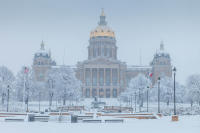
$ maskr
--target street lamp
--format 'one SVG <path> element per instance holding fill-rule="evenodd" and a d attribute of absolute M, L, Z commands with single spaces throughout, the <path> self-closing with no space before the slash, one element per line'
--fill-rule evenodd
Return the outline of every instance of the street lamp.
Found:
<path fill-rule="evenodd" d="M 139 87 L 139 112 L 141 112 L 142 101 L 141 100 L 141 89 Z"/>
<path fill-rule="evenodd" d="M 134 99 L 135 103 L 135 113 L 136 111 L 136 105 L 137 99 L 136 90 L 134 94 L 135 96 L 135 101 Z"/>
<path fill-rule="evenodd" d="M 158 77 L 158 113 L 160 113 L 160 77 Z"/>
<path fill-rule="evenodd" d="M 176 115 L 176 94 L 175 96 L 176 92 L 175 80 L 176 72 L 176 67 L 173 68 L 174 76 L 174 115 Z"/>
<path fill-rule="evenodd" d="M 131 108 L 133 114 L 133 95 L 131 93 Z"/>
<path fill-rule="evenodd" d="M 176 86 L 175 82 L 176 70 L 177 72 L 176 67 L 174 67 L 172 71 L 173 71 L 174 75 L 174 115 L 172 115 L 172 121 L 178 121 L 178 116 L 176 114 L 176 94 L 175 96 L 176 92 Z"/>
<path fill-rule="evenodd" d="M 49 108 L 51 112 L 52 101 L 53 97 L 53 92 L 50 92 L 50 105 L 49 103 L 50 107 Z"/>
<path fill-rule="evenodd" d="M 7 89 L 7 113 L 9 110 L 9 96 L 10 86 L 8 84 Z"/>
<path fill-rule="evenodd" d="M 2 107 L 4 105 L 5 97 L 6 97 L 6 93 L 4 91 L 2 94 Z"/>
<path fill-rule="evenodd" d="M 49 93 L 50 98 L 49 96 L 50 99 L 49 100 L 49 110 L 51 111 L 52 102 L 53 96 L 53 90 L 52 92 L 53 88 L 53 80 L 51 79 L 48 80 L 49 84 L 49 90 L 50 88 Z"/>
<path fill-rule="evenodd" d="M 66 90 L 64 90 L 63 101 L 63 105 L 66 105 Z"/>
<path fill-rule="evenodd" d="M 149 105 L 148 106 L 149 98 L 149 86 L 147 86 L 147 111 L 148 113 L 148 109 Z"/>
<path fill-rule="evenodd" d="M 25 100 L 26 108 L 26 112 L 30 111 L 29 110 L 29 86 L 28 82 L 25 82 L 25 90 L 26 94 L 25 92 L 26 95 Z"/>
<path fill-rule="evenodd" d="M 39 113 L 40 111 L 40 106 L 41 96 L 41 92 L 39 92 Z"/>

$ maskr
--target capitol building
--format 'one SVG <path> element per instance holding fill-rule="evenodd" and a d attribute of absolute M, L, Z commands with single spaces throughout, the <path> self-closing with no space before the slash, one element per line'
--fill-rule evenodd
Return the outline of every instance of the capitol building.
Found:
<path fill-rule="evenodd" d="M 97 27 L 91 31 L 89 40 L 89 44 L 87 48 L 88 52 L 88 58 L 85 60 L 77 63 L 76 67 L 74 68 L 76 73 L 77 78 L 82 82 L 82 93 L 83 97 L 88 98 L 94 97 L 107 98 L 117 98 L 120 94 L 122 92 L 127 88 L 130 80 L 135 77 L 139 74 L 143 74 L 151 79 L 153 85 L 155 84 L 159 76 L 165 76 L 172 77 L 172 68 L 170 56 L 164 49 L 164 45 L 162 42 L 160 45 L 160 50 L 155 53 L 153 58 L 149 65 L 145 66 L 130 66 L 125 63 L 127 62 L 120 61 L 117 57 L 117 52 L 118 48 L 116 42 L 117 38 L 115 36 L 115 32 L 108 26 L 105 13 L 102 11 Z M 35 54 L 33 63 L 32 67 L 37 81 L 45 81 L 45 77 L 50 69 L 53 69 L 56 64 L 51 58 L 51 54 L 45 50 L 43 42 L 42 42 L 40 51 Z M 151 77 L 148 76 L 151 74 Z"/>

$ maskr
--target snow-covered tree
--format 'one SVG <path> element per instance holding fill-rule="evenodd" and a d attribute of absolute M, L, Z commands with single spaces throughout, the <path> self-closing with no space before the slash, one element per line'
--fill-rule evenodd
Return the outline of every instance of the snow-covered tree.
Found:
<path fill-rule="evenodd" d="M 173 102 L 174 88 L 174 81 L 171 77 L 163 76 L 162 78 L 161 76 L 160 83 L 160 101 L 165 102 L 168 106 L 170 102 Z M 177 81 L 176 84 L 176 102 L 183 102 L 184 100 L 185 91 L 185 87 L 182 85 L 180 85 Z M 158 99 L 158 80 L 156 84 L 155 83 L 153 90 L 152 88 L 151 98 L 155 101 L 159 100 Z"/>
<path fill-rule="evenodd" d="M 195 101 L 196 102 L 200 104 L 200 75 L 198 74 L 194 74 L 196 75 L 192 75 L 188 77 L 187 82 L 187 92 L 188 100 L 190 101 L 191 107 Z"/>
<path fill-rule="evenodd" d="M 47 80 L 47 84 L 50 93 L 53 93 L 53 97 L 54 96 L 58 98 L 63 100 L 63 104 L 65 105 L 66 100 L 78 100 L 81 96 L 81 82 L 75 77 L 75 73 L 73 69 L 69 67 L 65 66 L 62 66 L 58 68 L 54 68 L 49 72 Z"/>
<path fill-rule="evenodd" d="M 22 67 L 20 71 L 17 74 L 15 83 L 15 87 L 16 97 L 18 101 L 22 101 L 28 98 L 30 100 L 31 98 L 33 101 L 36 94 L 36 90 L 37 91 L 35 86 L 37 85 L 35 84 L 32 70 L 30 67 Z"/>
<path fill-rule="evenodd" d="M 172 78 L 168 77 L 162 77 L 160 81 L 160 95 L 161 101 L 166 102 L 166 103 L 168 106 L 171 100 L 172 100 L 173 94 L 173 85 L 174 83 Z"/>
<path fill-rule="evenodd" d="M 5 97 L 7 94 L 7 90 L 8 88 L 11 89 L 10 91 L 12 94 L 13 90 L 13 83 L 15 79 L 14 75 L 13 75 L 12 71 L 10 71 L 7 67 L 3 66 L 0 66 L 0 92 L 2 99 L 2 104 L 4 104 Z"/>
<path fill-rule="evenodd" d="M 148 86 L 149 87 L 151 83 L 149 79 L 144 75 L 142 74 L 140 74 L 138 75 L 134 78 L 130 80 L 128 88 L 121 94 L 121 97 L 124 99 L 128 99 L 130 97 L 134 96 L 136 93 L 138 96 L 138 101 L 141 107 L 142 105 L 143 107 L 143 94 L 146 90 Z"/>

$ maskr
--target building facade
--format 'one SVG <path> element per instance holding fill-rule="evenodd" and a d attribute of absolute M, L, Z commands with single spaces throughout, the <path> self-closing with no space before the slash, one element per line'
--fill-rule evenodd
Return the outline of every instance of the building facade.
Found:
<path fill-rule="evenodd" d="M 120 94 L 123 91 L 127 88 L 130 80 L 138 75 L 142 73 L 148 77 L 151 73 L 151 76 L 152 85 L 154 85 L 159 77 L 165 76 L 172 77 L 172 68 L 170 56 L 164 49 L 164 45 L 162 42 L 160 45 L 160 50 L 155 53 L 153 59 L 150 64 L 151 65 L 145 66 L 129 66 L 124 62 L 118 60 L 117 55 L 117 50 L 116 39 L 114 31 L 107 25 L 106 18 L 103 10 L 102 12 L 97 27 L 91 31 L 89 41 L 89 46 L 87 47 L 88 53 L 88 59 L 84 60 L 85 61 L 78 62 L 75 68 L 73 67 L 76 72 L 76 76 L 82 83 L 82 93 L 83 97 L 88 98 L 94 97 L 107 98 L 117 98 Z M 51 58 L 51 53 L 46 51 L 44 47 L 44 43 L 42 42 L 40 50 L 35 54 L 33 64 L 33 70 L 37 81 L 45 81 L 48 71 L 53 68 L 57 64 Z"/>
<path fill-rule="evenodd" d="M 171 77 L 172 75 L 171 62 L 169 54 L 164 52 L 164 45 L 165 44 L 161 43 L 159 52 L 156 52 L 152 61 L 149 66 L 127 66 L 126 63 L 121 61 L 117 59 L 117 52 L 116 39 L 114 31 L 107 25 L 106 18 L 104 11 L 102 11 L 98 25 L 95 29 L 91 31 L 90 36 L 88 50 L 88 59 L 82 62 L 78 62 L 76 72 L 77 78 L 81 80 L 83 84 L 82 91 L 83 97 L 90 98 L 90 97 L 111 98 L 115 98 L 119 96 L 119 94 L 127 88 L 130 80 L 138 75 L 142 73 L 148 77 L 152 72 L 152 84 L 155 84 L 159 76 L 167 76 Z"/>
<path fill-rule="evenodd" d="M 172 77 L 172 70 L 171 59 L 169 53 L 165 52 L 164 47 L 163 41 L 162 43 L 161 41 L 160 48 L 157 52 L 156 50 L 156 54 L 155 52 L 154 57 L 151 63 L 150 64 L 152 67 L 152 71 L 153 75 L 152 79 L 152 83 L 155 84 L 158 78 L 158 77 L 169 76 L 167 77 Z"/>
<path fill-rule="evenodd" d="M 88 59 L 82 62 L 78 62 L 77 67 L 77 77 L 82 81 L 83 85 L 83 96 L 88 98 L 91 97 L 104 97 L 108 98 L 112 97 L 116 98 L 119 94 L 126 86 L 126 69 L 127 67 L 125 62 L 121 62 L 121 61 L 117 59 L 117 50 L 115 34 L 113 30 L 109 27 L 108 26 L 106 21 L 106 17 L 103 11 L 102 12 L 98 25 L 92 32 L 91 30 L 88 49 Z"/>

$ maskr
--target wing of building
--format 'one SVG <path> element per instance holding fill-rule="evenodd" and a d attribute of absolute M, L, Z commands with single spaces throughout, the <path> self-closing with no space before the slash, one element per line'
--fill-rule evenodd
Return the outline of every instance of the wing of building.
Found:
<path fill-rule="evenodd" d="M 42 41 L 40 50 L 36 52 L 34 56 L 32 68 L 33 68 L 34 75 L 35 81 L 44 82 L 46 81 L 46 79 L 48 72 L 52 67 L 53 66 L 57 65 L 55 64 L 57 63 L 53 60 L 52 60 L 51 56 L 51 52 L 49 50 L 49 52 L 45 50 L 45 45 L 43 41 Z"/>

